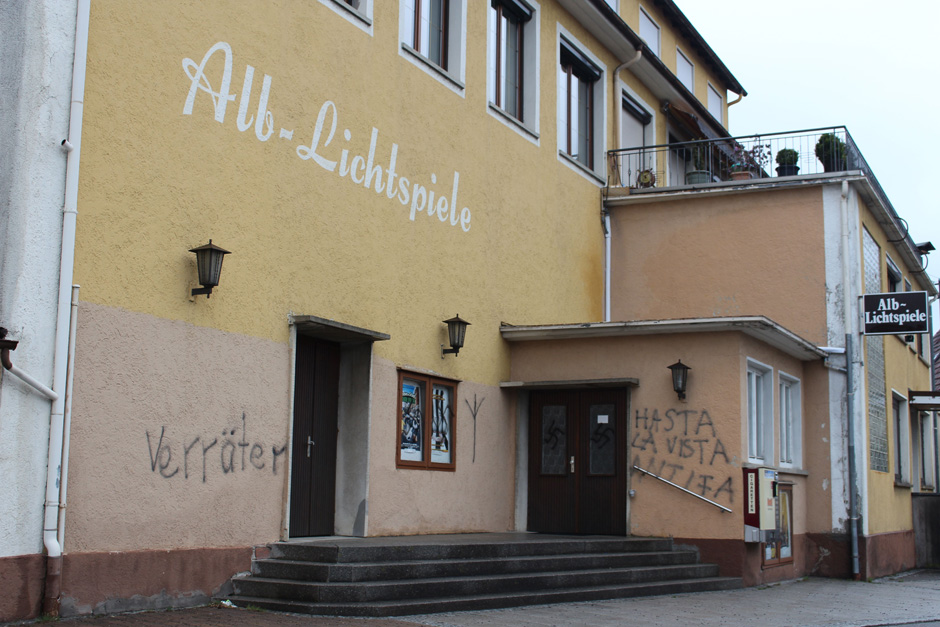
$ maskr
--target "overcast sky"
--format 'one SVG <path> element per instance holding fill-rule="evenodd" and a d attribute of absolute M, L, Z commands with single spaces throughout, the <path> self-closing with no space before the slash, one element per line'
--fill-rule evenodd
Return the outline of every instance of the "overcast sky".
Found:
<path fill-rule="evenodd" d="M 937 68 L 936 44 L 940 38 L 940 3 L 935 0 L 903 0 L 892 5 L 872 0 L 792 0 L 784 3 L 759 0 L 675 0 L 680 8 L 749 94 L 729 110 L 731 134 L 738 135 L 797 130 L 838 125 L 846 126 L 900 216 L 908 221 L 914 242 L 932 241 L 938 250 L 931 255 L 927 271 L 935 284 L 940 276 L 940 208 L 935 191 L 940 180 L 940 120 L 937 111 L 940 98 L 940 72 Z"/>

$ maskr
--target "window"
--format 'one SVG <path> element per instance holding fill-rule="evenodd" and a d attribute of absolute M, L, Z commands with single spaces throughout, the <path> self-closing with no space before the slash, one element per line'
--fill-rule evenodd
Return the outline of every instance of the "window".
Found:
<path fill-rule="evenodd" d="M 648 109 L 636 99 L 624 92 L 622 96 L 620 148 L 627 148 L 645 147 L 654 143 L 652 122 L 653 116 Z M 655 182 L 655 164 L 656 150 L 640 151 L 621 154 L 615 165 L 620 171 L 621 186 L 651 187 Z"/>
<path fill-rule="evenodd" d="M 645 42 L 651 51 L 658 57 L 660 56 L 660 28 L 652 19 L 646 11 L 641 6 L 640 11 L 640 30 L 639 35 Z"/>
<path fill-rule="evenodd" d="M 915 456 L 915 467 L 914 478 L 916 476 L 920 491 L 933 491 L 935 487 L 934 472 L 935 449 L 933 437 L 931 414 L 926 412 L 918 412 L 911 417 Z"/>
<path fill-rule="evenodd" d="M 764 550 L 763 561 L 764 565 L 774 565 L 792 562 L 793 558 L 792 543 L 792 485 L 777 482 L 776 487 L 775 507 L 776 511 L 776 528 L 773 541 L 764 544 Z"/>
<path fill-rule="evenodd" d="M 694 67 L 691 61 L 677 47 L 677 69 L 676 74 L 679 79 L 689 90 L 689 91 L 694 93 Z"/>
<path fill-rule="evenodd" d="M 802 465 L 801 452 L 801 392 L 799 380 L 781 373 L 779 385 L 779 416 L 780 438 L 780 465 L 799 467 Z"/>
<path fill-rule="evenodd" d="M 910 447 L 907 411 L 907 403 L 904 397 L 895 393 L 892 397 L 892 410 L 894 426 L 894 450 L 895 484 L 902 486 L 911 487 L 911 482 L 909 456 Z"/>
<path fill-rule="evenodd" d="M 560 62 L 558 80 L 558 149 L 590 169 L 594 169 L 596 145 L 595 139 L 598 135 L 595 130 L 596 120 L 595 104 L 600 100 L 594 95 L 600 82 L 601 72 L 597 65 L 578 49 L 563 38 L 560 45 Z"/>
<path fill-rule="evenodd" d="M 536 100 L 538 96 L 538 74 L 536 64 L 538 57 L 538 30 L 537 7 L 517 0 L 491 0 L 488 12 L 487 91 L 487 97 L 492 106 L 524 125 L 531 131 L 536 131 L 537 121 Z"/>
<path fill-rule="evenodd" d="M 772 450 L 773 435 L 772 428 L 772 371 L 767 366 L 749 361 L 746 379 L 747 389 L 748 460 L 758 463 L 773 465 Z"/>
<path fill-rule="evenodd" d="M 868 406 L 870 468 L 875 471 L 888 472 L 887 402 L 885 376 L 884 342 L 882 336 L 868 335 L 865 340 L 866 382 Z M 882 286 L 880 248 L 867 229 L 863 229 L 864 288 L 866 293 L 880 293 Z"/>
<path fill-rule="evenodd" d="M 720 93 L 709 83 L 707 91 L 707 109 L 719 122 L 723 124 L 723 99 Z"/>
<path fill-rule="evenodd" d="M 320 3 L 326 6 L 336 13 L 341 16 L 367 33 L 372 34 L 372 22 L 373 6 L 374 0 L 320 0 Z"/>
<path fill-rule="evenodd" d="M 886 256 L 887 275 L 888 281 L 887 292 L 902 292 L 902 274 L 898 267 L 891 258 Z"/>
<path fill-rule="evenodd" d="M 396 465 L 400 468 L 417 468 L 439 470 L 455 470 L 456 431 L 455 427 L 456 387 L 455 382 L 408 372 L 400 371 L 399 380 L 398 451 Z"/>
<path fill-rule="evenodd" d="M 464 89 L 463 79 L 465 71 L 464 44 L 466 37 L 466 0 L 400 0 L 400 19 L 399 30 L 402 54 L 433 75 L 444 79 L 445 85 L 449 80 L 451 88 Z"/>

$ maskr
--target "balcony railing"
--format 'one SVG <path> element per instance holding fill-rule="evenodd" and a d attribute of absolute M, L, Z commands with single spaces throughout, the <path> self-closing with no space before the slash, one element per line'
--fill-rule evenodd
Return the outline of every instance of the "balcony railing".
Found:
<path fill-rule="evenodd" d="M 789 177 L 850 170 L 862 170 L 874 180 L 869 168 L 846 128 L 842 126 L 780 133 L 703 140 L 617 150 L 608 152 L 608 184 L 610 188 L 619 187 L 641 190 L 653 188 L 671 188 L 737 180 L 744 181 L 777 177 Z M 878 193 L 883 193 L 875 180 Z"/>

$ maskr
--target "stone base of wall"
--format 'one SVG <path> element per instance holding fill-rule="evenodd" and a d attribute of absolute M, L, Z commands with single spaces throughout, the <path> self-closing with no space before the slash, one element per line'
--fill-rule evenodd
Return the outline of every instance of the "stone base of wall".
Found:
<path fill-rule="evenodd" d="M 38 617 L 41 612 L 43 584 L 45 572 L 45 557 L 40 554 L 26 555 L 0 558 L 0 608 L 0 623 L 11 621 L 33 619 Z"/>
<path fill-rule="evenodd" d="M 251 547 L 211 548 L 65 554 L 63 562 L 61 597 L 61 616 L 66 616 L 187 607 L 208 604 L 214 594 L 224 594 L 229 579 L 237 573 L 249 571 L 253 552 Z"/>
<path fill-rule="evenodd" d="M 715 564 L 719 566 L 721 576 L 741 577 L 745 586 L 751 586 L 771 583 L 793 579 L 806 574 L 805 546 L 809 543 L 804 535 L 793 536 L 793 560 L 778 564 L 763 564 L 760 543 L 746 543 L 741 540 L 721 539 L 674 538 L 677 545 L 697 548 L 702 562 Z"/>
<path fill-rule="evenodd" d="M 914 530 L 903 531 L 865 536 L 859 536 L 859 578 L 865 580 L 890 575 L 917 567 Z M 805 574 L 830 577 L 845 578 L 852 577 L 851 540 L 849 534 L 807 534 L 809 541 L 806 548 L 806 560 L 810 570 Z"/>

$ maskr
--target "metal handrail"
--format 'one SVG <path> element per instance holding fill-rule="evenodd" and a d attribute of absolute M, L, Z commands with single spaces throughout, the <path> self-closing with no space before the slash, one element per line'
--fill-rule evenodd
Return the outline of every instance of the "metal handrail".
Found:
<path fill-rule="evenodd" d="M 633 468 L 643 473 L 659 480 L 682 491 L 706 502 L 722 510 L 723 512 L 732 513 L 731 509 L 693 492 L 666 479 L 636 465 L 633 465 Z"/>

